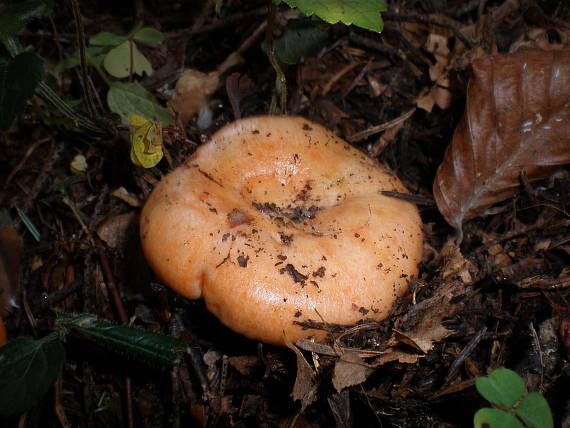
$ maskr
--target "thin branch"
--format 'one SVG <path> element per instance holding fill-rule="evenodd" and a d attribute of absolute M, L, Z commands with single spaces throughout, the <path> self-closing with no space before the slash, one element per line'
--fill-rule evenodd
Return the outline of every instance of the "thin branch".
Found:
<path fill-rule="evenodd" d="M 348 137 L 347 140 L 350 142 L 356 142 L 389 128 L 397 125 L 411 117 L 416 110 L 416 106 L 412 108 L 400 116 L 392 120 L 376 126 L 367 129 L 359 132 Z"/>
<path fill-rule="evenodd" d="M 277 6 L 270 1 L 269 12 L 267 19 L 266 40 L 268 57 L 271 64 L 276 72 L 276 88 L 280 96 L 280 109 L 282 114 L 286 114 L 287 94 L 287 86 L 286 79 L 275 53 L 273 33 L 277 10 Z M 276 107 L 272 101 L 270 112 L 274 115 Z"/>
<path fill-rule="evenodd" d="M 96 117 L 97 113 L 92 100 L 93 96 L 90 92 L 91 88 L 89 84 L 89 79 L 87 71 L 88 70 L 85 49 L 85 36 L 83 23 L 77 0 L 70 0 L 73 14 L 76 26 L 77 40 L 80 59 L 80 68 L 82 79 L 82 86 L 83 95 L 90 117 Z"/>
<path fill-rule="evenodd" d="M 386 22 L 392 21 L 399 22 L 413 22 L 436 25 L 442 26 L 451 29 L 455 37 L 465 45 L 467 49 L 472 49 L 472 43 L 460 32 L 461 28 L 461 24 L 458 22 L 447 17 L 439 16 L 428 16 L 417 14 L 403 14 L 392 12 L 385 12 L 381 15 Z"/>

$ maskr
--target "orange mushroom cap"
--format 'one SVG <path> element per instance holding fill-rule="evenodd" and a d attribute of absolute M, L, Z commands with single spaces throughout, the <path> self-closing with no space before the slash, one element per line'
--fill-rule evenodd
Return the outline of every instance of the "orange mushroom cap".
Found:
<path fill-rule="evenodd" d="M 417 274 L 423 246 L 422 224 L 416 207 L 410 203 L 382 195 L 381 191 L 407 192 L 400 181 L 383 167 L 320 125 L 298 117 L 261 116 L 237 121 L 222 128 L 184 164 L 166 176 L 152 192 L 141 214 L 141 234 L 143 249 L 149 263 L 158 276 L 175 291 L 188 298 L 203 298 L 208 309 L 230 328 L 249 337 L 270 343 L 284 345 L 284 334 L 290 341 L 314 335 L 320 341 L 325 335 L 323 331 L 305 330 L 296 323 L 311 320 L 340 324 L 352 324 L 363 319 L 382 320 L 388 316 L 395 300 L 405 292 L 410 277 Z"/>

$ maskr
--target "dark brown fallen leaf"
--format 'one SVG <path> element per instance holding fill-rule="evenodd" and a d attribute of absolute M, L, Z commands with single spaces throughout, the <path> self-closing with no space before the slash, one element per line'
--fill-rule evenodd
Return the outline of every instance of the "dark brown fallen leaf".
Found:
<path fill-rule="evenodd" d="M 315 379 L 315 374 L 313 369 L 307 361 L 299 348 L 292 343 L 285 335 L 285 345 L 294 352 L 295 352 L 297 360 L 297 371 L 295 384 L 293 389 L 292 396 L 295 401 L 300 400 L 302 411 L 316 400 L 316 394 L 318 385 Z"/>
<path fill-rule="evenodd" d="M 392 346 L 399 344 L 404 344 L 425 354 L 431 350 L 435 344 L 454 333 L 443 326 L 444 319 L 451 317 L 465 306 L 463 302 L 471 292 L 462 282 L 452 280 L 441 284 L 434 295 L 411 307 L 409 311 L 397 320 L 394 327 L 393 335 L 390 341 Z"/>
<path fill-rule="evenodd" d="M 133 226 L 137 225 L 138 219 L 136 211 L 126 213 L 107 218 L 99 225 L 96 231 L 98 237 L 106 243 L 110 248 L 123 248 L 130 236 L 133 236 Z"/>
<path fill-rule="evenodd" d="M 436 265 L 439 265 L 440 276 L 443 280 L 454 279 L 462 281 L 464 285 L 469 285 L 473 283 L 475 278 L 477 278 L 479 273 L 478 270 L 472 262 L 464 257 L 459 246 L 451 239 L 445 243 L 440 253 L 435 262 Z"/>
<path fill-rule="evenodd" d="M 238 356 L 228 357 L 228 363 L 233 367 L 241 374 L 244 376 L 249 376 L 255 367 L 259 363 L 259 359 L 255 356 L 249 356 L 243 355 L 245 356 Z"/>
<path fill-rule="evenodd" d="M 475 60 L 473 64 L 473 76 L 468 86 L 466 111 L 456 130 L 453 140 L 438 170 L 434 184 L 434 196 L 440 211 L 448 222 L 456 228 L 460 241 L 463 222 L 483 213 L 489 207 L 512 196 L 518 186 L 520 173 L 524 170 L 529 180 L 538 180 L 549 176 L 556 167 L 570 162 L 570 51 L 522 50 L 513 54 L 488 56 Z"/>
<path fill-rule="evenodd" d="M 333 383 L 335 389 L 339 392 L 345 388 L 363 383 L 372 373 L 373 369 L 368 366 L 360 355 L 360 350 L 343 351 L 340 355 L 340 359 L 336 362 L 334 370 Z"/>

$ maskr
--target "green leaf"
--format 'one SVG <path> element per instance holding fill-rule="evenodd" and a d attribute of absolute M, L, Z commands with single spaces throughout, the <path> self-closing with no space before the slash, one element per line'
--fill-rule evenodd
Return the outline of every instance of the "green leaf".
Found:
<path fill-rule="evenodd" d="M 106 70 L 113 76 L 117 78 L 123 78 L 128 77 L 131 71 L 131 56 L 132 58 L 132 72 L 140 76 L 144 73 L 151 75 L 153 71 L 152 66 L 145 56 L 140 52 L 134 42 L 127 40 L 109 51 L 105 58 L 103 63 Z"/>
<path fill-rule="evenodd" d="M 502 406 L 510 408 L 521 398 L 525 391 L 525 384 L 521 377 L 514 371 L 504 368 L 498 368 L 485 377 L 478 378 L 475 383 L 478 391 L 485 399 L 496 405 Z"/>
<path fill-rule="evenodd" d="M 99 46 L 116 46 L 122 43 L 128 39 L 124 36 L 120 36 L 109 32 L 101 32 L 91 37 L 89 41 L 90 45 Z"/>
<path fill-rule="evenodd" d="M 309 20 L 306 19 L 302 20 L 290 20 L 287 24 L 285 31 L 282 36 L 275 40 L 274 46 L 277 58 L 280 62 L 291 64 L 297 63 L 301 57 L 306 57 L 314 55 L 323 44 L 327 37 L 327 32 L 322 29 L 316 24 Z"/>
<path fill-rule="evenodd" d="M 474 428 L 524 428 L 521 422 L 512 415 L 504 411 L 492 408 L 481 408 L 474 416 Z"/>
<path fill-rule="evenodd" d="M 0 39 L 4 40 L 19 31 L 28 22 L 37 18 L 41 18 L 50 14 L 53 7 L 53 0 L 30 0 L 26 1 L 22 1 L 10 6 L 2 8 L 0 15 Z"/>
<path fill-rule="evenodd" d="M 0 418 L 6 417 L 24 412 L 39 402 L 61 371 L 64 362 L 65 352 L 59 340 L 57 333 L 53 333 L 40 340 L 35 340 L 28 338 L 19 338 L 12 341 L 0 348 Z"/>
<path fill-rule="evenodd" d="M 79 52 L 75 51 L 72 55 L 62 60 L 54 67 L 53 72 L 58 73 L 66 69 L 72 68 L 79 65 L 80 61 Z M 110 48 L 106 46 L 88 46 L 85 50 L 87 61 L 93 61 L 97 58 L 106 55 Z"/>
<path fill-rule="evenodd" d="M 220 14 L 223 3 L 223 0 L 216 0 L 215 5 L 215 14 L 218 15 Z"/>
<path fill-rule="evenodd" d="M 531 428 L 553 428 L 553 418 L 550 407 L 544 397 L 540 394 L 536 392 L 531 392 L 521 402 L 517 408 L 516 413 L 523 421 L 527 425 Z"/>
<path fill-rule="evenodd" d="M 40 242 L 41 237 L 40 233 L 31 220 L 20 208 L 16 207 L 17 213 L 20 218 L 31 234 L 37 242 Z"/>
<path fill-rule="evenodd" d="M 116 325 L 107 321 L 99 320 L 94 316 L 90 314 L 69 315 L 60 313 L 57 317 L 57 323 L 73 329 L 97 343 L 121 354 L 136 358 L 146 363 L 166 365 L 173 365 L 178 363 L 186 347 L 185 342 L 179 339 L 131 327 Z"/>
<path fill-rule="evenodd" d="M 23 52 L 7 63 L 0 64 L 0 130 L 7 130 L 10 126 L 15 118 L 24 111 L 26 100 L 32 96 L 37 86 L 42 79 L 44 74 L 43 63 L 42 59 L 38 56 L 30 52 Z"/>
<path fill-rule="evenodd" d="M 158 104 L 153 95 L 144 89 L 141 85 L 136 82 L 130 83 L 114 82 L 111 87 L 107 95 L 107 102 L 111 111 L 120 115 L 123 123 L 128 124 L 129 114 L 136 114 L 151 120 L 158 121 L 166 126 L 170 123 L 171 117 L 169 113 L 165 108 Z"/>
<path fill-rule="evenodd" d="M 159 47 L 164 41 L 165 37 L 163 33 L 151 27 L 144 27 L 136 31 L 133 35 L 133 39 L 150 47 L 155 48 Z"/>
<path fill-rule="evenodd" d="M 339 22 L 349 25 L 353 24 L 366 29 L 379 32 L 383 30 L 383 22 L 379 12 L 388 10 L 383 0 L 282 0 L 291 7 L 297 8 L 307 16 L 315 14 L 324 20 L 333 24 Z M 273 0 L 274 3 L 280 3 L 280 0 Z"/>

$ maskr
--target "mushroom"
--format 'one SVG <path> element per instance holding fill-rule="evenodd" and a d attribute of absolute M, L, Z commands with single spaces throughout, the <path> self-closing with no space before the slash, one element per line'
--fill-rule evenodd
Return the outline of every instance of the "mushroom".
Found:
<path fill-rule="evenodd" d="M 310 336 L 322 341 L 327 333 L 317 330 L 305 329 L 299 324 L 310 320 L 345 325 L 353 324 L 363 319 L 382 320 L 388 316 L 396 299 L 406 291 L 410 277 L 417 275 L 423 244 L 422 224 L 416 207 L 412 203 L 382 195 L 382 191 L 407 192 L 397 177 L 376 162 L 323 127 L 300 117 L 259 116 L 237 121 L 220 129 L 183 164 L 165 177 L 156 187 L 145 204 L 141 217 L 141 240 L 146 259 L 158 277 L 178 293 L 190 299 L 203 298 L 208 309 L 230 328 L 251 338 L 278 345 Z"/>

